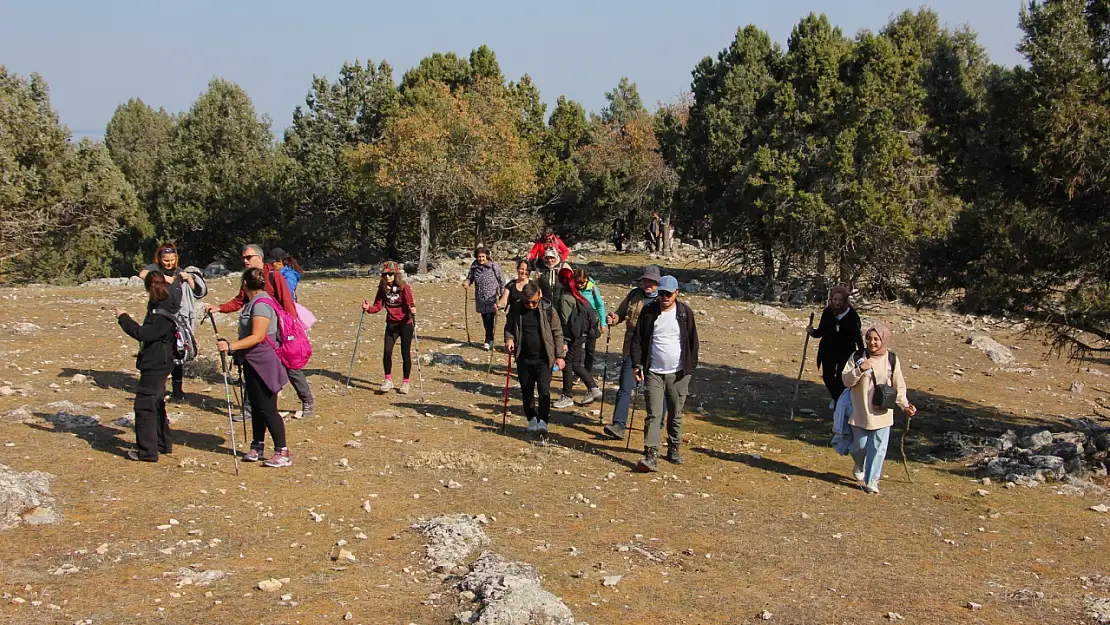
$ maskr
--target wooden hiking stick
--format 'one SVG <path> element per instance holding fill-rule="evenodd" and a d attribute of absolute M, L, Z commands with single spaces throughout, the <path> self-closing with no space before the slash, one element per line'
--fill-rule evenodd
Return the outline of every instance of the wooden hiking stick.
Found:
<path fill-rule="evenodd" d="M 418 378 L 422 403 L 426 401 L 425 398 L 423 383 L 421 354 L 420 350 L 419 337 L 416 326 L 416 320 L 414 314 L 412 319 L 413 323 L 413 333 L 417 357 Z"/>
<path fill-rule="evenodd" d="M 612 331 L 612 327 L 606 327 L 606 344 L 605 359 L 603 367 L 603 372 L 601 389 L 602 391 L 601 400 L 601 404 L 599 412 L 599 422 L 602 426 L 605 423 L 604 418 L 605 388 L 607 374 L 607 370 L 609 362 L 609 356 L 610 342 Z"/>
<path fill-rule="evenodd" d="M 490 345 L 487 368 L 487 376 L 491 374 L 492 370 L 492 361 L 494 352 L 496 347 L 496 343 L 491 343 Z M 496 332 L 497 321 L 497 317 L 498 309 L 495 307 L 494 327 Z"/>
<path fill-rule="evenodd" d="M 468 346 L 471 342 L 471 337 L 469 328 L 468 313 L 469 287 L 464 290 L 464 323 L 466 328 L 467 342 Z"/>
<path fill-rule="evenodd" d="M 511 376 L 513 354 L 511 350 L 508 350 L 508 360 L 506 376 L 506 380 L 504 392 L 503 405 L 502 434 L 505 432 L 507 425 L 507 408 L 509 400 L 509 392 Z"/>
<path fill-rule="evenodd" d="M 912 417 L 906 414 L 906 425 L 901 436 L 900 443 L 900 450 L 903 464 L 907 477 L 911 483 L 915 483 L 908 467 L 908 463 L 904 447 L 905 438 L 910 429 Z"/>
<path fill-rule="evenodd" d="M 793 422 L 794 416 L 794 411 L 806 362 L 808 349 L 808 345 L 810 338 L 810 331 L 813 327 L 814 313 L 811 312 L 805 338 L 800 367 L 793 396 L 790 406 L 790 418 Z"/>

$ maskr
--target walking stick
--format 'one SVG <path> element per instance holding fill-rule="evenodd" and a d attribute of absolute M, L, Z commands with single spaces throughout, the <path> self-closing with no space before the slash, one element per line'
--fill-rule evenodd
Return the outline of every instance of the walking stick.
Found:
<path fill-rule="evenodd" d="M 417 355 L 418 379 L 421 396 L 421 403 L 425 402 L 424 388 L 423 387 L 421 354 L 419 344 L 419 336 L 417 331 L 415 315 L 413 315 L 413 329 L 414 339 Z"/>
<path fill-rule="evenodd" d="M 798 395 L 805 366 L 808 349 L 808 345 L 810 338 L 810 331 L 813 327 L 814 313 L 811 312 L 805 338 L 802 357 L 798 376 L 790 406 L 790 418 L 793 422 L 794 416 L 794 410 Z"/>
<path fill-rule="evenodd" d="M 464 291 L 464 323 L 466 327 L 467 342 L 468 346 L 471 342 L 471 339 L 469 327 L 468 314 L 468 309 L 469 291 L 467 287 Z"/>
<path fill-rule="evenodd" d="M 912 417 L 908 415 L 906 417 L 906 426 L 901 436 L 900 447 L 902 461 L 907 477 L 911 484 L 915 482 L 908 467 L 908 463 L 904 447 L 905 438 L 910 429 Z"/>
<path fill-rule="evenodd" d="M 365 316 L 365 310 L 363 310 L 360 319 L 357 332 L 356 333 L 356 340 L 350 363 L 344 394 L 345 396 L 347 394 L 350 386 L 350 383 L 353 372 L 353 368 L 357 355 L 358 346 L 361 334 L 361 330 Z"/>
<path fill-rule="evenodd" d="M 504 391 L 503 404 L 502 434 L 505 432 L 507 425 L 507 409 L 509 398 L 509 390 L 511 377 L 512 363 L 512 358 L 513 354 L 511 350 L 508 350 L 508 362 L 507 366 L 505 387 Z"/>
<path fill-rule="evenodd" d="M 487 372 L 487 376 L 491 374 L 492 370 L 492 362 L 493 354 L 495 350 L 495 343 L 491 343 L 489 353 L 488 359 Z M 499 309 L 495 308 L 494 327 L 496 333 L 497 315 Z"/>
<path fill-rule="evenodd" d="M 228 379 L 228 370 L 227 366 L 226 353 L 220 352 L 226 401 L 227 405 L 227 412 L 229 419 L 229 426 L 231 438 L 231 452 L 233 456 L 234 468 L 236 476 L 239 476 L 239 471 L 237 447 L 234 435 L 234 430 L 230 387 Z M 216 331 L 217 343 L 219 342 L 219 334 L 213 317 L 211 321 L 212 327 Z M 211 317 L 211 311 L 208 311 L 207 316 Z M 203 324 L 203 317 L 201 322 Z"/>
<path fill-rule="evenodd" d="M 602 390 L 600 411 L 599 412 L 599 421 L 602 426 L 605 423 L 604 418 L 605 386 L 607 375 L 607 369 L 609 362 L 610 344 L 612 329 L 611 327 L 607 327 L 605 358 L 603 366 L 603 372 L 601 390 Z"/>
<path fill-rule="evenodd" d="M 636 403 L 638 396 L 639 384 L 636 384 L 633 389 L 632 408 L 628 424 L 628 430 L 626 442 L 626 451 L 629 450 L 632 430 L 632 426 L 634 422 L 636 407 Z"/>

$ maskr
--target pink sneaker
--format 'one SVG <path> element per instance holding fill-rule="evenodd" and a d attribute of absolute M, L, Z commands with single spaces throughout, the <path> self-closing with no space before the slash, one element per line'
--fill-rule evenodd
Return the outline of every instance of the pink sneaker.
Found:
<path fill-rule="evenodd" d="M 264 442 L 252 442 L 249 450 L 243 457 L 243 461 L 248 462 L 256 462 L 264 459 Z"/>
<path fill-rule="evenodd" d="M 292 461 L 288 448 L 283 448 L 276 451 L 273 456 L 264 462 L 262 466 L 279 468 L 284 467 L 292 467 Z"/>

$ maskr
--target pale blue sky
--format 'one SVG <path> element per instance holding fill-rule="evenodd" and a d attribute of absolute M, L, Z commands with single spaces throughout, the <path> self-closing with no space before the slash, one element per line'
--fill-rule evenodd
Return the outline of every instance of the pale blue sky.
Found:
<path fill-rule="evenodd" d="M 864 28 L 877 29 L 905 8 L 918 9 L 923 3 L 898 0 L 712 0 L 677 2 L 650 0 L 567 0 L 551 3 L 496 1 L 444 2 L 298 1 L 223 1 L 159 2 L 155 0 L 1 0 L 0 63 L 19 74 L 41 73 L 50 85 L 53 105 L 73 133 L 99 136 L 117 105 L 134 96 L 171 111 L 185 111 L 215 75 L 237 82 L 250 94 L 259 112 L 270 115 L 277 134 L 290 122 L 294 107 L 303 102 L 313 73 L 333 77 L 344 60 L 386 59 L 395 67 L 395 80 L 428 53 L 453 51 L 465 55 L 483 43 L 493 48 L 508 80 L 529 72 L 550 106 L 561 93 L 596 111 L 604 105 L 604 95 L 624 75 L 637 82 L 646 105 L 652 106 L 689 88 L 691 68 L 704 56 L 713 56 L 731 41 L 738 27 L 753 23 L 784 45 L 792 27 L 808 12 L 824 12 L 850 36 Z M 995 62 L 1012 66 L 1023 59 L 1014 49 L 1022 35 L 1016 24 L 1022 0 L 934 0 L 927 2 L 949 26 L 970 25 Z"/>

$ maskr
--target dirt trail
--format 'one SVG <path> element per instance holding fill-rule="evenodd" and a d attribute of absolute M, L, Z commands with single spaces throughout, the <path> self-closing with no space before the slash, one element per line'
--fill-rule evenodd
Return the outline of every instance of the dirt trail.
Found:
<path fill-rule="evenodd" d="M 24 526 L 0 533 L 0 623 L 327 623 L 451 623 L 464 607 L 424 563 L 423 538 L 408 528 L 418 520 L 458 512 L 489 517 L 485 531 L 500 554 L 536 566 L 549 589 L 584 623 L 750 623 L 767 611 L 771 623 L 888 623 L 893 612 L 907 623 L 1083 623 L 1084 597 L 1110 595 L 1094 576 L 1110 573 L 1110 516 L 1087 509 L 1110 498 L 1055 495 L 1052 485 L 1031 489 L 976 484 L 961 463 L 923 463 L 928 449 L 947 429 L 987 432 L 1093 414 L 1091 402 L 1110 388 L 1106 379 L 1045 355 L 1041 344 L 1001 326 L 988 328 L 998 341 L 1015 347 L 1020 364 L 1006 371 L 963 342 L 969 331 L 962 318 L 903 308 L 865 309 L 864 315 L 891 323 L 915 403 L 922 409 L 906 442 L 916 483 L 909 484 L 893 448 L 879 496 L 867 496 L 851 482 L 849 463 L 829 448 L 828 398 L 812 363 L 806 369 L 796 421 L 787 417 L 809 309 L 786 309 L 790 323 L 753 315 L 744 302 L 689 295 L 702 337 L 702 366 L 694 377 L 686 424 L 686 464 L 649 476 L 630 473 L 641 441 L 635 432 L 632 448 L 600 438 L 596 405 L 556 412 L 548 445 L 540 446 L 525 431 L 515 387 L 507 434 L 499 432 L 505 362 L 499 351 L 487 377 L 487 352 L 465 345 L 461 289 L 455 284 L 415 284 L 424 350 L 462 354 L 463 367 L 424 366 L 425 396 L 379 395 L 382 316 L 368 317 L 350 396 L 342 395 L 361 302 L 376 283 L 368 279 L 309 279 L 300 286 L 299 299 L 318 315 L 309 378 L 317 395 L 319 417 L 287 421 L 294 468 L 279 471 L 248 464 L 234 477 L 221 378 L 187 379 L 188 404 L 171 406 L 177 447 L 157 465 L 129 462 L 122 456 L 135 440 L 129 427 L 112 424 L 131 411 L 134 345 L 115 325 L 110 310 L 119 305 L 138 315 L 145 295 L 129 287 L 7 289 L 0 291 L 0 384 L 14 391 L 0 400 L 0 465 L 49 472 L 65 518 L 58 525 Z M 600 285 L 609 306 L 616 307 L 643 257 L 604 257 Z M 59 400 L 78 404 L 101 425 L 64 431 L 46 420 Z M 621 334 L 612 339 L 605 414 L 611 414 Z M 210 301 L 221 302 L 236 290 L 231 278 L 210 281 Z M 183 569 L 226 573 L 208 584 L 191 583 Z M 287 387 L 280 407 L 295 411 L 295 395 Z M 280 590 L 258 590 L 260 580 L 283 580 Z M 210 329 L 201 328 L 202 352 L 212 352 Z M 1068 391 L 1074 379 L 1086 384 L 1082 396 Z M 471 334 L 480 336 L 480 321 L 471 314 Z M 619 575 L 617 586 L 602 586 L 604 577 Z M 24 405 L 31 418 L 10 414 Z"/>

